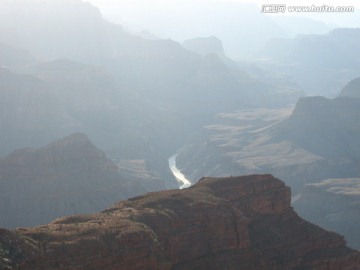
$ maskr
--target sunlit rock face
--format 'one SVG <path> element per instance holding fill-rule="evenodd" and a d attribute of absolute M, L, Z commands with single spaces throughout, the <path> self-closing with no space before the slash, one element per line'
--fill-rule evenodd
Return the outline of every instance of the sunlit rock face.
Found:
<path fill-rule="evenodd" d="M 328 232 L 299 218 L 290 206 L 290 189 L 280 180 L 270 175 L 250 175 L 250 176 L 219 178 L 205 177 L 191 188 L 180 190 L 173 190 L 151 193 L 118 203 L 111 208 L 97 214 L 72 216 L 58 219 L 51 223 L 40 227 L 16 230 L 16 235 L 7 231 L 1 231 L 0 243 L 9 251 L 14 245 L 10 237 L 17 239 L 17 258 L 11 251 L 1 254 L 10 268 L 19 265 L 18 269 L 95 269 L 265 269 L 359 269 L 360 261 L 360 253 L 346 247 L 343 238 L 334 233 Z"/>

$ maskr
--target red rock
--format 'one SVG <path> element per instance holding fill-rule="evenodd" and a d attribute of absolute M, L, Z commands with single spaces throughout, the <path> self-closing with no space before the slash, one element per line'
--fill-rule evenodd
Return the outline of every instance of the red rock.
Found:
<path fill-rule="evenodd" d="M 196 185 L 188 189 L 157 192 L 151 193 L 125 201 L 120 202 L 109 209 L 97 214 L 66 217 L 40 227 L 15 230 L 16 235 L 35 240 L 41 247 L 35 256 L 25 256 L 16 263 L 21 264 L 17 269 L 184 269 L 324 269 L 328 270 L 343 269 L 360 269 L 360 253 L 347 247 L 343 238 L 337 234 L 326 231 L 301 219 L 290 206 L 290 189 L 281 181 L 270 175 L 253 175 L 251 176 L 220 178 L 204 178 Z"/>

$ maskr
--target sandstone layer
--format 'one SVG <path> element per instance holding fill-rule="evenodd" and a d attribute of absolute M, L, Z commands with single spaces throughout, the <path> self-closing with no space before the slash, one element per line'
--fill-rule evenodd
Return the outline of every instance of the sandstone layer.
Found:
<path fill-rule="evenodd" d="M 194 187 L 182 190 L 171 190 L 151 193 L 118 203 L 111 208 L 97 214 L 69 216 L 40 227 L 0 232 L 1 257 L 2 269 L 149 269 L 310 269 L 325 270 L 352 269 L 360 269 L 360 253 L 347 247 L 342 236 L 324 230 L 301 219 L 290 206 L 290 189 L 280 180 L 270 175 L 252 175 L 251 176 L 220 178 L 203 177 Z"/>

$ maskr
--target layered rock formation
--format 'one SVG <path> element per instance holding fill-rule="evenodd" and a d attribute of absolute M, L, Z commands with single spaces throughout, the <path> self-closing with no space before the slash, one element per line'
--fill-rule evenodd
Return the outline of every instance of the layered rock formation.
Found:
<path fill-rule="evenodd" d="M 79 213 L 90 213 L 106 208 L 118 200 L 123 199 L 156 189 L 156 181 L 149 176 L 145 183 L 137 179 L 130 180 L 126 177 L 122 176 L 117 167 L 112 161 L 106 158 L 104 153 L 95 147 L 84 134 L 77 133 L 40 148 L 18 150 L 4 158 L 0 159 L 0 227 L 11 228 L 21 226 L 32 226 L 42 224 L 64 215 Z"/>
<path fill-rule="evenodd" d="M 235 175 L 257 173 L 271 173 L 278 176 L 291 186 L 295 194 L 300 192 L 306 183 L 318 182 L 328 178 L 347 178 L 360 177 L 359 165 L 360 155 L 360 139 L 358 135 L 360 131 L 360 100 L 356 98 L 344 97 L 329 99 L 322 97 L 306 97 L 299 100 L 293 112 L 286 119 L 286 110 L 246 110 L 219 115 L 217 121 L 212 125 L 207 125 L 198 140 L 184 147 L 178 156 L 177 165 L 189 179 L 194 180 L 204 175 L 225 176 L 231 174 Z"/>
<path fill-rule="evenodd" d="M 0 155 L 6 155 L 17 149 L 25 147 L 38 147 L 74 132 L 82 132 L 88 134 L 96 145 L 105 151 L 108 156 L 120 161 L 144 160 L 148 170 L 164 179 L 171 179 L 166 160 L 177 151 L 198 128 L 219 112 L 245 106 L 260 106 L 284 104 L 295 101 L 302 94 L 285 80 L 250 76 L 234 67 L 229 67 L 216 57 L 202 57 L 185 49 L 178 43 L 171 40 L 148 40 L 126 33 L 121 26 L 112 24 L 103 19 L 98 9 L 87 2 L 79 0 L 40 1 L 36 0 L 2 0 L 0 4 L 0 42 L 29 52 L 39 63 L 30 67 L 26 60 L 19 62 L 16 70 L 0 70 Z M 3 61 L 2 55 L 23 54 L 0 44 L 0 65 L 8 65 L 12 60 Z M 32 76 L 19 75 L 21 71 Z M 158 189 L 168 188 L 158 185 Z M 259 99 L 259 94 L 265 98 Z"/>
<path fill-rule="evenodd" d="M 359 226 L 360 220 L 360 178 L 351 178 L 349 179 L 328 179 L 321 182 L 306 185 L 300 195 L 294 198 L 293 205 L 296 211 L 304 218 L 328 230 L 335 231 L 345 236 L 349 246 L 360 250 L 360 230 Z"/>
<path fill-rule="evenodd" d="M 133 97 L 134 93 L 124 92 L 114 81 L 114 77 L 104 68 L 81 64 L 65 59 L 59 59 L 49 62 L 45 62 L 27 69 L 32 75 L 19 74 L 4 68 L 0 68 L 0 156 L 7 155 L 17 149 L 28 147 L 40 147 L 60 138 L 76 132 L 86 133 L 96 145 L 106 152 L 107 156 L 122 162 L 130 163 L 136 160 L 144 160 L 144 169 L 157 178 L 171 179 L 166 160 L 179 146 L 172 146 L 184 134 L 167 123 L 178 123 L 180 117 L 175 113 L 169 113 L 164 116 L 163 108 L 159 109 L 149 102 L 144 102 L 141 96 Z M 176 187 L 176 180 L 169 184 L 158 183 L 157 190 Z M 132 175 L 131 179 L 138 178 L 137 175 Z"/>
<path fill-rule="evenodd" d="M 0 244 L 2 248 L 2 269 L 74 269 L 302 269 L 360 269 L 360 253 L 346 247 L 344 239 L 334 233 L 328 232 L 299 218 L 290 206 L 290 189 L 281 181 L 270 175 L 253 175 L 252 176 L 221 178 L 203 178 L 193 187 L 183 190 L 174 190 L 152 193 L 121 202 L 98 214 L 64 217 L 44 226 L 28 229 L 19 229 L 14 232 L 1 231 Z M 16 253 L 10 248 L 16 245 Z"/>

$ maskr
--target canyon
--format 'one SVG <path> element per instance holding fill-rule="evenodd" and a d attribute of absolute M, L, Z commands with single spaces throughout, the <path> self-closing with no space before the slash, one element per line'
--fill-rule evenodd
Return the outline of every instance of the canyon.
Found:
<path fill-rule="evenodd" d="M 64 217 L 42 226 L 31 228 L 20 228 L 13 231 L 0 230 L 0 269 L 162 269 L 302 269 L 351 270 L 360 269 L 360 253 L 347 247 L 343 237 L 307 222 L 299 217 L 290 206 L 290 189 L 280 180 L 270 175 L 251 175 L 247 176 L 221 178 L 205 177 L 192 187 L 181 190 L 169 190 L 145 194 L 119 203 L 99 213 Z"/>

